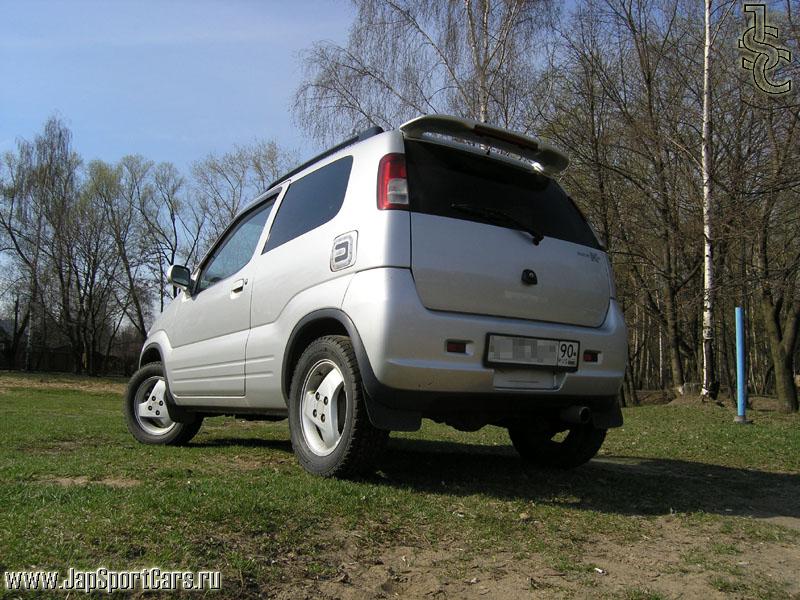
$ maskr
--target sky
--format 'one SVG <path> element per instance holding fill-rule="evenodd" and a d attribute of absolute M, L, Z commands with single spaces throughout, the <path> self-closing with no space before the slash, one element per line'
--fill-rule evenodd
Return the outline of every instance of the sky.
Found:
<path fill-rule="evenodd" d="M 350 4 L 342 0 L 0 0 L 0 153 L 14 148 L 17 137 L 32 138 L 51 114 L 61 117 L 72 131 L 74 147 L 86 159 L 117 160 L 127 154 L 139 154 L 156 161 L 171 161 L 185 171 L 193 161 L 257 139 L 272 139 L 306 157 L 320 150 L 316 143 L 306 139 L 292 119 L 292 96 L 302 77 L 299 54 L 319 40 L 345 41 L 352 14 Z"/>

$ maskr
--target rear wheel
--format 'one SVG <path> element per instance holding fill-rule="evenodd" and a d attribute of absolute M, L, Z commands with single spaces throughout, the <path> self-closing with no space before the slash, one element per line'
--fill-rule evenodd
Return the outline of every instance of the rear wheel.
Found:
<path fill-rule="evenodd" d="M 513 445 L 523 459 L 538 466 L 565 469 L 571 469 L 579 466 L 591 460 L 598 452 L 604 441 L 607 430 L 595 428 L 591 423 L 571 426 L 564 433 L 564 429 L 552 428 L 541 430 L 513 426 L 508 428 L 509 434 Z"/>
<path fill-rule="evenodd" d="M 343 336 L 326 336 L 313 341 L 300 357 L 293 375 L 290 392 L 289 420 L 293 450 L 302 467 L 314 474 L 323 476 L 349 477 L 369 471 L 385 444 L 390 432 L 375 428 L 370 422 L 366 411 L 360 373 L 350 339 Z"/>
<path fill-rule="evenodd" d="M 183 445 L 194 437 L 202 425 L 202 418 L 198 417 L 188 423 L 176 422 L 171 419 L 166 406 L 169 393 L 162 363 L 156 362 L 144 365 L 131 377 L 123 402 L 123 409 L 128 429 L 137 440 L 143 443 L 161 445 Z"/>

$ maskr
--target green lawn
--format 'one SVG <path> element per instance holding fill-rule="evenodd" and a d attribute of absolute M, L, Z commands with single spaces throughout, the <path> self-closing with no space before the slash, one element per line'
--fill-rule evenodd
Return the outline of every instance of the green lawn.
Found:
<path fill-rule="evenodd" d="M 318 479 L 304 473 L 293 460 L 286 423 L 249 423 L 226 418 L 209 419 L 192 444 L 183 448 L 146 447 L 135 442 L 125 428 L 116 392 L 69 389 L 71 380 L 42 389 L 36 379 L 0 374 L 0 565 L 4 570 L 77 568 L 222 570 L 224 589 L 213 597 L 479 597 L 674 598 L 699 597 L 782 598 L 800 593 L 800 418 L 768 412 L 754 412 L 752 426 L 734 425 L 731 412 L 721 408 L 656 406 L 625 409 L 625 427 L 611 432 L 598 460 L 570 473 L 525 468 L 510 447 L 504 431 L 491 427 L 469 435 L 429 423 L 417 434 L 394 434 L 377 475 L 357 482 Z"/>

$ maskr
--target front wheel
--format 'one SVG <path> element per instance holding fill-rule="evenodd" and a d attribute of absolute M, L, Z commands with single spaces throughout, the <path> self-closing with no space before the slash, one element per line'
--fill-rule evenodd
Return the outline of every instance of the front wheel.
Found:
<path fill-rule="evenodd" d="M 123 402 L 123 409 L 128 429 L 133 436 L 141 443 L 159 445 L 183 445 L 194 437 L 202 425 L 202 418 L 197 417 L 190 422 L 175 422 L 170 418 L 166 404 L 169 393 L 162 363 L 154 362 L 142 366 L 132 377 L 128 385 Z"/>
<path fill-rule="evenodd" d="M 579 466 L 591 460 L 598 452 L 604 441 L 607 430 L 595 428 L 590 422 L 589 424 L 573 425 L 568 428 L 565 436 L 563 430 L 543 430 L 539 431 L 517 426 L 508 427 L 509 434 L 513 445 L 523 459 L 537 466 L 564 469 L 571 469 Z"/>
<path fill-rule="evenodd" d="M 289 421 L 293 451 L 302 467 L 313 474 L 329 477 L 347 477 L 361 474 L 369 470 L 388 439 L 389 432 L 375 428 L 368 419 L 360 373 L 351 342 L 345 336 L 324 336 L 312 342 L 301 355 L 294 372 L 290 389 Z"/>

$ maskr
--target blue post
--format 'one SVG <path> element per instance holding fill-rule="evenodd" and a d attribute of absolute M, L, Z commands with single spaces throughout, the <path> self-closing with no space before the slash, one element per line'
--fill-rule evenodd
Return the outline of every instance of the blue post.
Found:
<path fill-rule="evenodd" d="M 745 424 L 750 422 L 746 418 L 747 385 L 746 381 L 745 360 L 744 327 L 743 307 L 736 307 L 735 312 L 736 336 L 737 364 L 737 414 L 735 422 Z"/>

